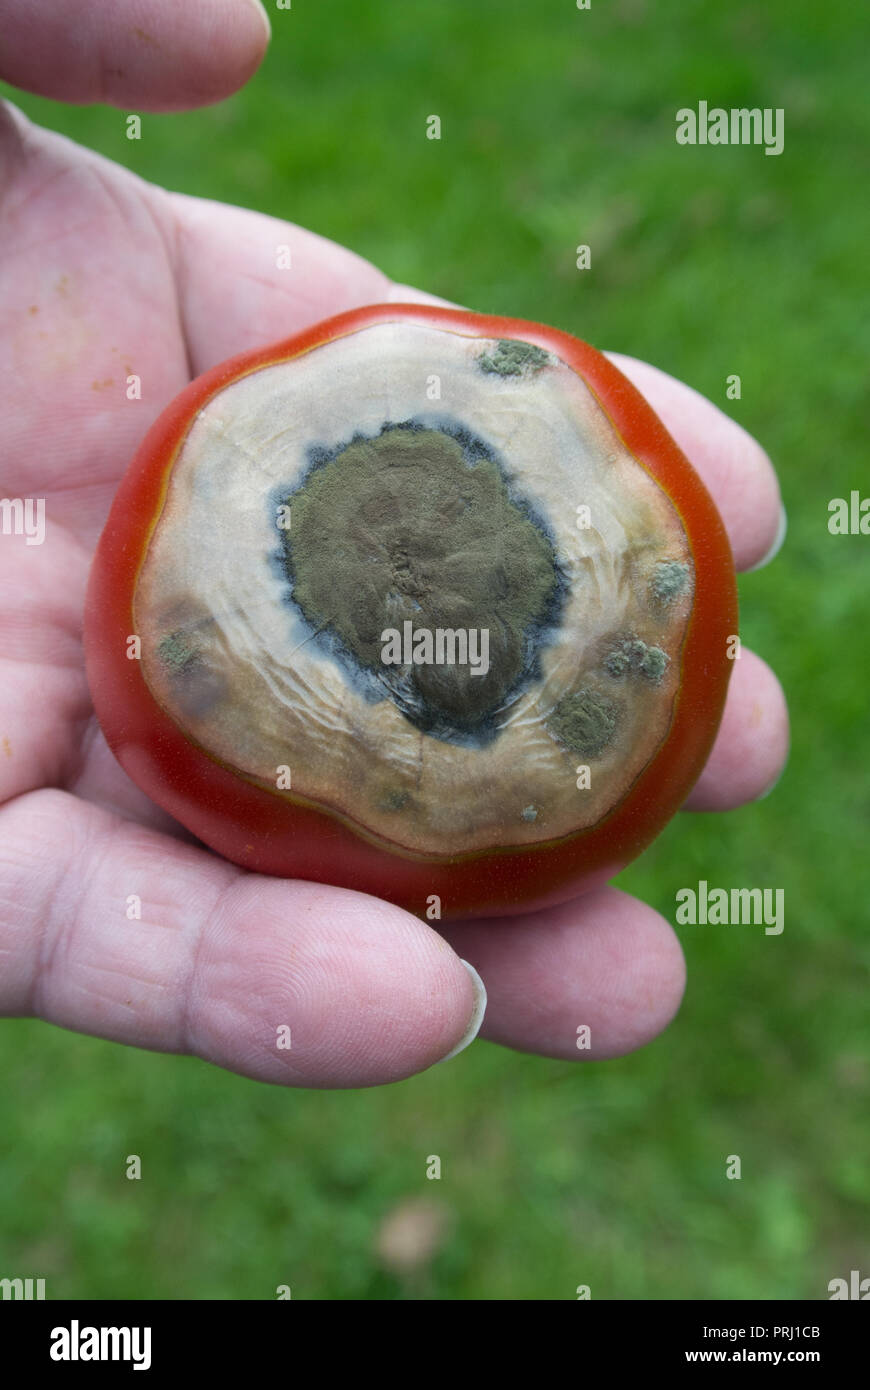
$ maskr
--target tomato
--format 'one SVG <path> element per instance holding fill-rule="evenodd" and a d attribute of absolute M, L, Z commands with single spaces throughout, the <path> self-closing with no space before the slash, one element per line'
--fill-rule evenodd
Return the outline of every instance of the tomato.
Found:
<path fill-rule="evenodd" d="M 724 527 L 705 487 L 644 398 L 601 353 L 563 332 L 519 320 L 416 305 L 375 305 L 336 316 L 277 344 L 231 359 L 192 382 L 152 425 L 119 488 L 93 562 L 86 612 L 86 663 L 97 716 L 117 760 L 146 793 L 221 855 L 253 871 L 322 881 L 383 897 L 423 917 L 493 916 L 554 904 L 608 879 L 647 846 L 685 799 L 705 763 L 722 716 L 737 618 L 734 568 Z"/>

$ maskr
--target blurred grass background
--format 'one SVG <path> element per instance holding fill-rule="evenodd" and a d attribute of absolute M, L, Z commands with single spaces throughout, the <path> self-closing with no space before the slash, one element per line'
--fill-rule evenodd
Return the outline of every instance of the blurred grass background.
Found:
<path fill-rule="evenodd" d="M 50 1297 L 270 1298 L 286 1282 L 296 1298 L 570 1299 L 581 1282 L 598 1298 L 826 1298 L 828 1280 L 870 1267 L 867 1003 L 870 784 L 867 704 L 870 537 L 828 535 L 828 499 L 870 489 L 868 470 L 868 23 L 848 0 L 743 2 L 618 0 L 577 12 L 572 0 L 483 0 L 400 5 L 297 1 L 290 12 L 274 11 L 271 54 L 249 88 L 214 110 L 145 119 L 142 141 L 128 142 L 122 113 L 106 108 L 72 109 L 5 90 L 30 116 L 170 187 L 266 210 L 349 245 L 398 278 L 480 310 L 537 319 L 653 362 L 707 394 L 761 439 L 780 470 L 791 530 L 776 565 L 741 579 L 742 637 L 778 670 L 792 705 L 794 750 L 785 776 L 770 798 L 726 816 L 681 817 L 619 881 L 673 920 L 675 890 L 692 884 L 785 888 L 786 928 L 779 938 L 752 927 L 680 927 L 691 975 L 683 1009 L 664 1037 L 630 1058 L 577 1066 L 521 1056 L 482 1042 L 450 1064 L 398 1085 L 366 1092 L 305 1093 L 266 1088 L 187 1059 L 148 1055 L 21 1021 L 0 1028 L 0 1275 L 44 1275 Z M 674 142 L 675 110 L 706 100 L 712 105 L 785 108 L 785 153 L 768 158 L 761 147 L 682 148 Z M 143 1156 L 143 1181 L 124 1178 L 126 1154 Z M 742 1181 L 724 1179 L 726 1154 L 742 1156 Z M 725 401 L 725 376 L 741 374 L 742 400 Z M 592 270 L 576 271 L 574 247 L 592 245 Z M 441 142 L 423 138 L 428 114 L 442 116 Z M 442 1181 L 425 1180 L 428 1154 L 441 1155 Z"/>

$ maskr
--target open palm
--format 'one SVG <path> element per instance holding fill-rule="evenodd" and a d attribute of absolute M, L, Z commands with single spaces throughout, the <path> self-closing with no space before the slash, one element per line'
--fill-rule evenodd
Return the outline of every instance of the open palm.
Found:
<path fill-rule="evenodd" d="M 191 378 L 224 358 L 288 335 L 323 317 L 361 304 L 432 297 L 398 285 L 357 255 L 298 227 L 246 211 L 168 193 L 0 107 L 0 391 L 3 425 L 0 496 L 45 501 L 45 541 L 0 534 L 0 1014 L 40 1016 L 63 1026 L 145 1048 L 191 1053 L 261 1080 L 308 1086 L 359 1086 L 391 1081 L 421 1070 L 451 1051 L 465 1035 L 479 1002 L 464 957 L 482 974 L 490 997 L 482 1034 L 507 1045 L 556 1057 L 608 1056 L 639 1046 L 661 1030 L 677 1008 L 683 988 L 683 956 L 670 926 L 652 909 L 611 887 L 518 920 L 452 924 L 439 933 L 390 904 L 347 890 L 249 875 L 208 852 L 140 792 L 112 759 L 92 712 L 82 656 L 82 611 L 90 558 L 119 479 L 151 421 Z M 766 456 L 740 428 L 688 388 L 643 363 L 614 358 L 651 402 L 706 481 L 727 524 L 738 567 L 757 565 L 774 542 L 781 517 L 777 483 Z M 777 776 L 786 753 L 787 721 L 779 685 L 763 662 L 745 651 L 735 666 L 723 725 L 706 769 L 690 799 L 692 809 L 725 809 L 762 794 Z M 217 46 L 199 83 L 169 72 L 133 73 L 135 105 L 165 109 L 217 98 L 228 60 Z M 245 29 L 248 44 L 226 41 L 236 67 L 222 81 L 227 92 L 254 68 L 266 36 Z M 55 95 L 91 99 L 90 76 L 48 61 L 45 81 Z M 222 8 L 245 28 L 250 6 L 226 0 Z M 576 1052 L 577 1025 L 591 1025 L 592 1051 Z M 290 245 L 292 270 L 277 269 L 277 247 Z M 131 894 L 142 899 L 141 920 L 126 916 Z M 127 399 L 127 378 L 141 380 L 141 400 Z M 155 0 L 155 26 L 175 22 Z M 280 1028 L 291 1028 L 292 1047 L 277 1046 Z M 2 73 L 32 87 L 30 73 Z"/>

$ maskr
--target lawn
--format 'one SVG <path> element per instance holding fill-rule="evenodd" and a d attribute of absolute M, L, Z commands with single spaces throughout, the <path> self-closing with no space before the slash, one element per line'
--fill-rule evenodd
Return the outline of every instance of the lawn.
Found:
<path fill-rule="evenodd" d="M 775 937 L 753 927 L 679 927 L 690 967 L 686 1001 L 668 1032 L 638 1054 L 605 1063 L 574 1065 L 521 1056 L 481 1041 L 454 1061 L 403 1083 L 372 1091 L 309 1093 L 266 1088 L 189 1059 L 144 1054 L 22 1020 L 0 1028 L 0 1275 L 45 1276 L 50 1298 L 270 1298 L 283 1283 L 300 1299 L 572 1299 L 581 1283 L 597 1298 L 825 1298 L 830 1279 L 870 1267 L 867 1005 L 870 779 L 864 638 L 870 618 L 870 537 L 829 534 L 828 500 L 870 490 L 868 467 L 868 202 L 867 20 L 846 0 L 716 4 L 711 0 L 594 0 L 588 12 L 565 0 L 387 5 L 297 0 L 290 11 L 274 12 L 271 54 L 249 87 L 219 108 L 144 119 L 141 141 L 126 139 L 124 113 L 102 107 L 72 109 L 4 89 L 30 116 L 172 188 L 262 209 L 347 244 L 394 276 L 478 310 L 536 319 L 654 363 L 702 391 L 762 440 L 780 471 L 790 535 L 774 565 L 740 579 L 742 638 L 777 670 L 792 705 L 793 747 L 786 774 L 769 798 L 726 816 L 681 816 L 619 881 L 674 921 L 676 890 L 696 883 L 785 889 L 785 932 Z M 680 147 L 674 137 L 676 110 L 699 103 L 784 109 L 785 151 L 769 158 L 761 147 Z M 413 1268 L 390 1254 L 400 1224 L 426 1246 Z M 142 1181 L 126 1180 L 125 1157 L 142 1156 Z M 742 399 L 726 400 L 726 376 L 741 376 Z M 576 269 L 577 244 L 592 246 L 591 269 Z M 427 1156 L 441 1156 L 442 1180 L 426 1180 Z M 441 141 L 424 136 L 430 114 L 442 117 Z M 725 1178 L 728 1155 L 741 1156 L 742 1179 Z"/>

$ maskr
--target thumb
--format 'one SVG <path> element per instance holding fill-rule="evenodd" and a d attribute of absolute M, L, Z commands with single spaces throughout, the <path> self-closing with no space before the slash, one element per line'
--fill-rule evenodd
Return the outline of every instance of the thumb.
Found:
<path fill-rule="evenodd" d="M 209 0 L 208 5 L 180 3 L 174 0 L 41 0 L 0 0 L 0 79 L 35 94 L 75 104 L 105 103 L 127 109 L 165 112 L 192 108 L 221 101 L 242 86 L 260 66 L 270 35 L 269 21 L 260 0 Z"/>
<path fill-rule="evenodd" d="M 413 1075 L 461 1050 L 479 1031 L 487 993 L 478 975 L 433 928 L 383 900 L 327 885 L 247 874 L 210 853 L 129 822 L 61 791 L 46 789 L 13 798 L 0 811 L 0 1016 L 38 1016 L 53 1024 L 141 1048 L 193 1055 L 259 1081 L 308 1088 L 354 1088 L 385 1084 Z"/>

